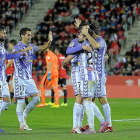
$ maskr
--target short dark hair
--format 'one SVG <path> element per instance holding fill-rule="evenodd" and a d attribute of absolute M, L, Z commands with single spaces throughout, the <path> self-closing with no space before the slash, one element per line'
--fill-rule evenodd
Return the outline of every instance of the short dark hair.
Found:
<path fill-rule="evenodd" d="M 89 24 L 85 22 L 81 22 L 81 24 L 79 26 L 79 31 L 81 31 L 83 26 L 85 26 L 89 25 Z"/>
<path fill-rule="evenodd" d="M 59 47 L 59 46 L 57 46 L 54 48 L 58 50 L 56 51 L 59 51 L 60 54 L 62 52 L 62 48 Z"/>
<path fill-rule="evenodd" d="M 12 44 L 15 46 L 17 43 L 17 41 L 13 39 L 8 42 Z"/>
<path fill-rule="evenodd" d="M 21 35 L 25 35 L 26 33 L 26 31 L 31 31 L 31 29 L 29 28 L 21 28 L 20 31 L 19 35 L 20 33 L 20 38 L 21 36 Z"/>
<path fill-rule="evenodd" d="M 0 31 L 2 31 L 6 29 L 6 27 L 4 26 L 0 26 Z"/>
<path fill-rule="evenodd" d="M 94 31 L 95 34 L 100 35 L 101 29 L 99 22 L 95 21 L 97 22 L 94 22 L 90 25 L 90 29 Z"/>

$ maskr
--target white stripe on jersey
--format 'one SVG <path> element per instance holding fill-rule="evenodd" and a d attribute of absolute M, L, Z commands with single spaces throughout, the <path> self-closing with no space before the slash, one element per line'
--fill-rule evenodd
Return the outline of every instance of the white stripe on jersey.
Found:
<path fill-rule="evenodd" d="M 81 78 L 84 80 L 95 81 L 97 81 L 99 79 L 98 76 L 95 64 L 94 53 L 93 51 L 89 53 L 82 53 L 80 54 L 78 59 L 78 63 L 80 67 Z"/>

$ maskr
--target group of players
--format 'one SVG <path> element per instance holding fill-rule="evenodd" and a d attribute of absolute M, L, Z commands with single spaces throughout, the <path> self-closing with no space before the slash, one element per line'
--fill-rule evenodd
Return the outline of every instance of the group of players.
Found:
<path fill-rule="evenodd" d="M 113 129 L 111 119 L 111 111 L 108 101 L 107 103 L 106 93 L 106 89 L 105 85 L 106 81 L 106 74 L 105 70 L 104 61 L 108 59 L 108 55 L 106 53 L 107 48 L 106 43 L 102 37 L 100 35 L 101 30 L 100 26 L 98 22 L 95 22 L 90 25 L 86 24 L 82 24 L 80 20 L 76 19 L 75 25 L 79 28 L 79 33 L 78 38 L 74 39 L 70 44 L 67 49 L 66 54 L 70 54 L 64 59 L 63 64 L 65 67 L 65 64 L 71 60 L 71 76 L 76 99 L 76 101 L 73 108 L 73 124 L 72 133 L 86 133 L 84 134 L 96 133 L 94 126 L 94 115 L 99 119 L 100 123 L 100 128 L 99 133 L 108 132 L 113 132 Z M 102 106 L 105 118 L 102 115 L 99 109 L 95 104 L 94 102 L 95 98 L 98 98 Z M 84 113 L 85 111 L 87 118 L 87 124 L 88 125 L 83 128 L 82 129 L 82 124 Z"/>
<path fill-rule="evenodd" d="M 109 58 L 106 54 L 107 47 L 104 40 L 100 35 L 100 26 L 98 22 L 95 22 L 90 25 L 86 24 L 82 24 L 80 20 L 76 19 L 75 25 L 79 28 L 79 33 L 78 38 L 72 40 L 70 44 L 67 49 L 66 53 L 69 54 L 65 59 L 60 53 L 60 49 L 56 47 L 55 52 L 58 56 L 58 58 L 51 50 L 50 46 L 52 39 L 52 32 L 50 31 L 48 35 L 48 42 L 41 46 L 36 46 L 33 44 L 31 44 L 31 30 L 28 28 L 21 28 L 20 33 L 21 40 L 13 47 L 11 55 L 6 51 L 2 42 L 6 39 L 6 31 L 4 27 L 0 27 L 0 56 L 1 62 L 0 69 L 0 112 L 10 105 L 10 96 L 8 84 L 6 83 L 5 64 L 6 59 L 13 59 L 15 70 L 13 78 L 14 95 L 17 100 L 16 114 L 17 114 L 20 125 L 20 130 L 33 130 L 29 128 L 26 122 L 26 118 L 28 115 L 35 107 L 40 101 L 37 88 L 33 79 L 32 78 L 32 67 L 33 55 L 34 51 L 47 51 L 46 61 L 47 63 L 47 71 L 41 82 L 41 93 L 42 103 L 37 106 L 39 107 L 46 106 L 45 101 L 45 86 L 51 85 L 52 89 L 52 98 L 51 102 L 52 107 L 58 108 L 59 106 L 58 76 L 58 69 L 63 70 L 62 62 L 64 65 L 71 60 L 71 76 L 76 99 L 73 109 L 73 124 L 72 133 L 83 133 L 87 134 L 92 133 L 96 133 L 94 126 L 94 115 L 99 119 L 100 123 L 100 133 L 105 132 L 113 132 L 113 129 L 111 119 L 111 110 L 106 97 L 106 90 L 105 86 L 106 80 L 106 74 L 104 65 L 104 61 Z M 61 76 L 59 80 L 63 86 L 64 96 L 64 101 L 63 105 L 67 106 L 66 96 L 67 98 L 66 85 L 66 77 Z M 94 102 L 97 97 L 102 105 L 105 118 L 102 115 L 99 109 Z M 24 110 L 25 98 L 29 96 L 33 99 L 32 100 Z M 85 111 L 87 118 L 87 126 L 83 128 L 82 124 L 84 113 Z M 54 101 L 54 92 L 55 94 L 55 104 Z M 0 132 L 4 132 L 1 128 Z"/>
<path fill-rule="evenodd" d="M 5 50 L 3 42 L 6 38 L 7 37 L 6 30 L 4 26 L 0 26 L 0 113 L 7 108 L 10 104 L 11 103 L 9 89 L 6 79 L 7 79 L 5 71 L 5 64 L 6 60 L 13 59 L 14 65 L 15 70 L 13 78 L 14 96 L 17 100 L 17 103 L 16 112 L 20 125 L 20 130 L 33 130 L 28 127 L 28 126 L 26 122 L 26 118 L 29 114 L 35 107 L 40 101 L 40 99 L 37 88 L 33 79 L 32 78 L 32 67 L 33 55 L 34 51 L 43 51 L 47 49 L 50 45 L 52 41 L 52 32 L 50 31 L 48 35 L 48 42 L 41 46 L 36 46 L 33 44 L 31 44 L 31 29 L 27 28 L 22 28 L 20 31 L 21 42 L 20 40 L 16 45 L 14 43 L 14 46 L 12 50 L 12 53 L 10 54 Z M 25 98 L 29 96 L 33 99 L 32 100 L 27 106 L 24 110 Z M 5 133 L 4 132 L 1 128 L 0 131 L 1 133 Z"/>

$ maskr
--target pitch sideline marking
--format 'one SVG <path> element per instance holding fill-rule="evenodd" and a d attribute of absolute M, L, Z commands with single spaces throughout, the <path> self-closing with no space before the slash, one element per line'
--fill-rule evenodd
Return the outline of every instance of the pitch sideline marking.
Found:
<path fill-rule="evenodd" d="M 140 118 L 136 118 L 138 119 L 128 119 L 116 120 L 111 120 L 113 121 L 120 122 L 118 121 L 125 122 L 135 122 L 133 121 L 139 122 L 140 120 Z"/>

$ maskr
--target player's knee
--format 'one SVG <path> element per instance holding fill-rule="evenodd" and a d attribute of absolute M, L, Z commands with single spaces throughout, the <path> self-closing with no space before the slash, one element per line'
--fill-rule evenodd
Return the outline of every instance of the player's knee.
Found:
<path fill-rule="evenodd" d="M 38 96 L 34 96 L 33 98 L 33 102 L 36 104 L 38 104 L 40 101 L 40 97 Z"/>
<path fill-rule="evenodd" d="M 17 99 L 17 105 L 16 112 L 23 112 L 25 101 L 25 99 Z"/>
<path fill-rule="evenodd" d="M 102 105 L 107 103 L 107 98 L 105 97 L 101 97 L 100 96 L 99 101 Z"/>
<path fill-rule="evenodd" d="M 40 86 L 41 93 L 45 93 L 45 87 L 44 86 Z"/>
<path fill-rule="evenodd" d="M 53 90 L 55 94 L 58 93 L 59 93 L 57 86 L 56 88 L 53 88 Z"/>
<path fill-rule="evenodd" d="M 80 94 L 76 96 L 76 103 L 77 103 L 81 104 L 82 102 L 82 98 L 81 94 Z"/>

